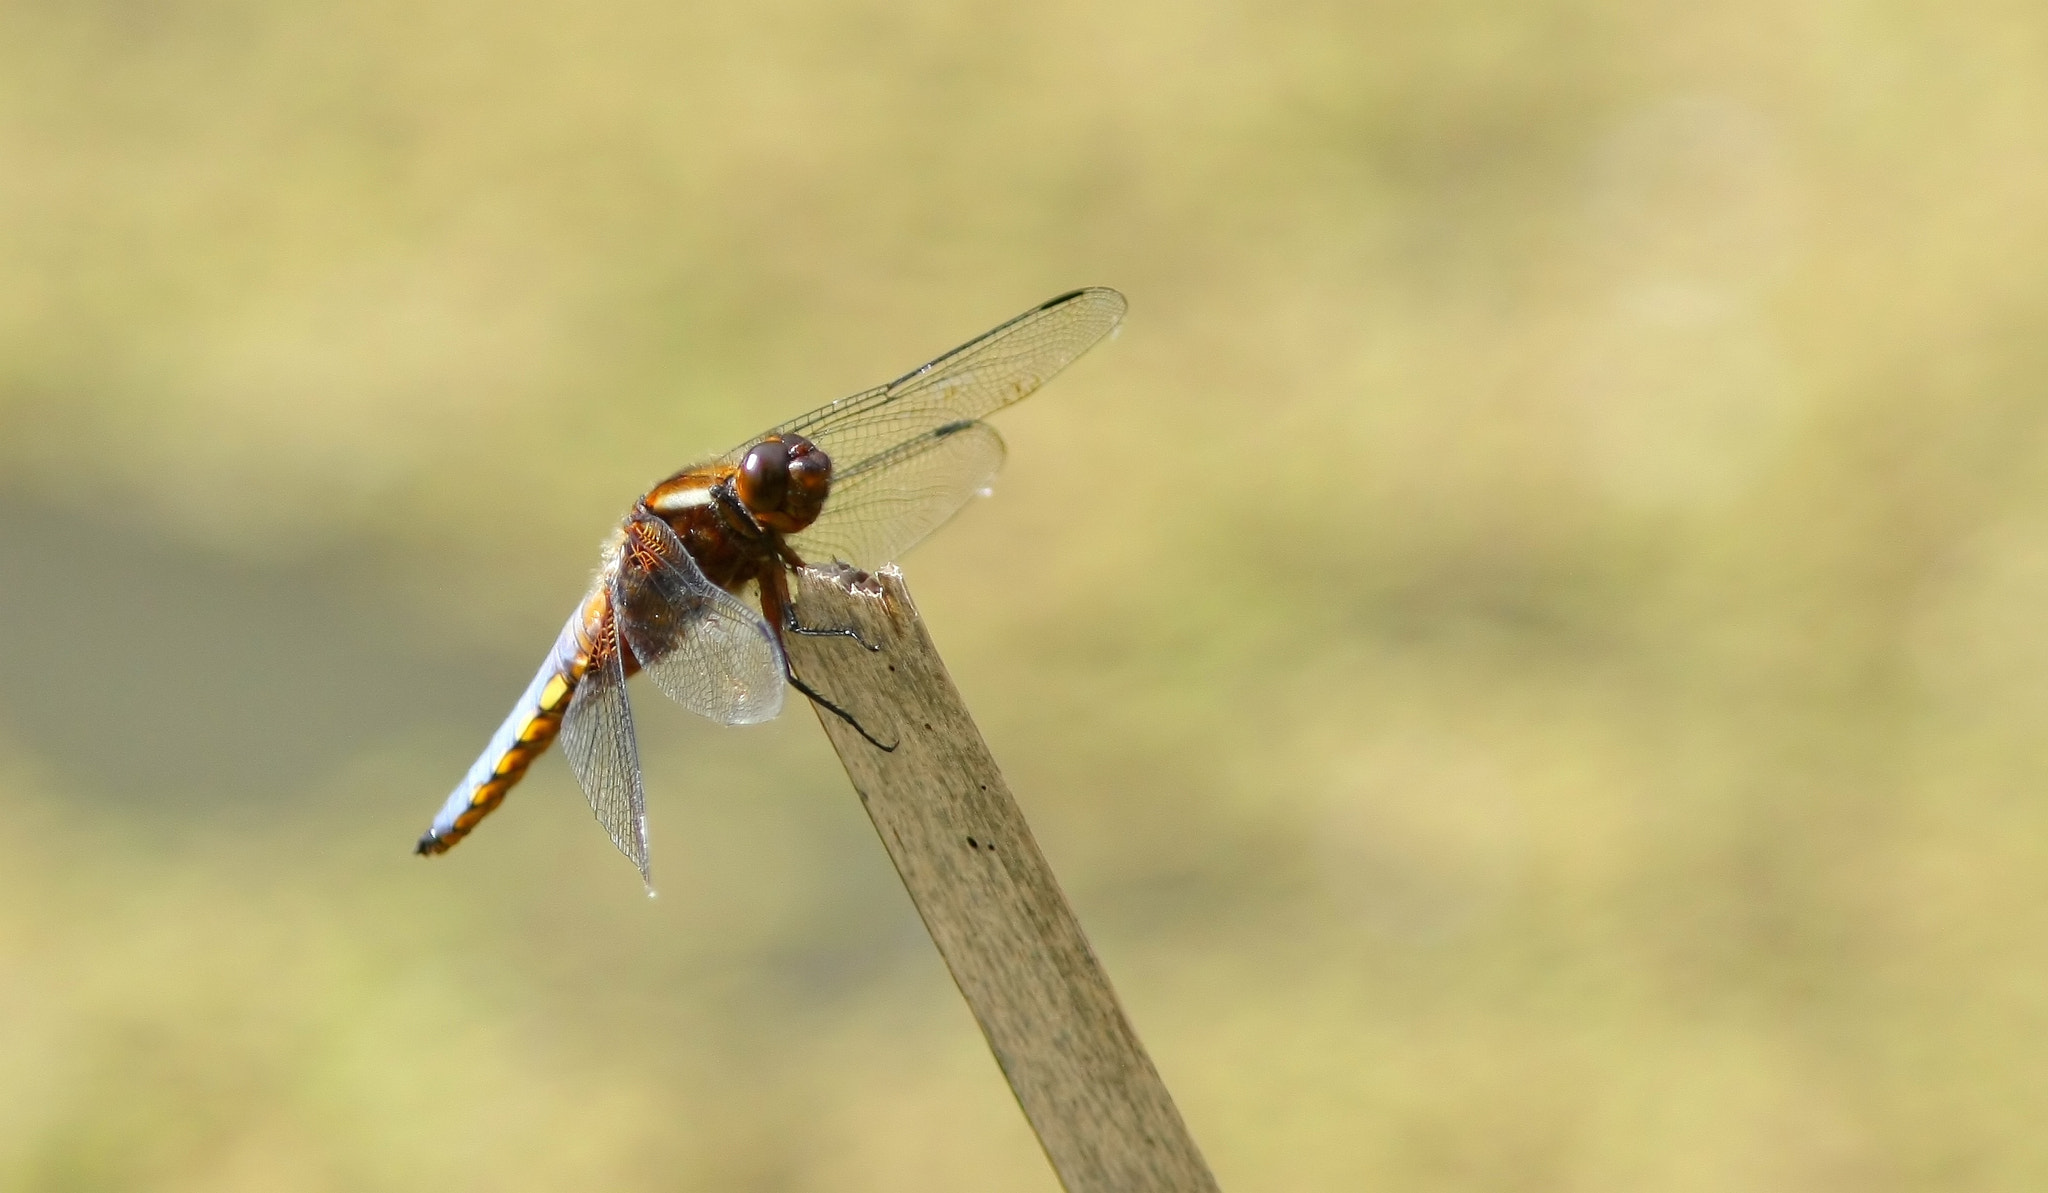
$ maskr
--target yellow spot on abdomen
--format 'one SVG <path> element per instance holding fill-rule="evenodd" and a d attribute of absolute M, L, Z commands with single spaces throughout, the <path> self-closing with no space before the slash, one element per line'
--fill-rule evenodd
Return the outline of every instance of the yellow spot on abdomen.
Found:
<path fill-rule="evenodd" d="M 500 780 L 482 784 L 471 796 L 471 812 L 465 812 L 463 816 L 470 816 L 472 811 L 479 819 L 481 814 L 495 808 L 502 800 L 511 784 Z M 467 829 L 468 825 L 461 825 L 458 817 L 458 825 Z"/>
<path fill-rule="evenodd" d="M 516 781 L 530 765 L 533 755 L 531 750 L 522 746 L 516 746 L 506 752 L 496 765 L 494 772 L 495 778 L 512 781 Z"/>
<path fill-rule="evenodd" d="M 569 683 L 559 674 L 550 678 L 540 694 L 539 707 L 544 711 L 555 712 L 570 693 Z"/>

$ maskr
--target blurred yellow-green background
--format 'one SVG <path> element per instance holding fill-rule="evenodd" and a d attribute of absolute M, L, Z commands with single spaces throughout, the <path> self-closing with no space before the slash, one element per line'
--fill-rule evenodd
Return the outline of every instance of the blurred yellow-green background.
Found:
<path fill-rule="evenodd" d="M 788 415 L 891 376 L 1064 288 L 1109 283 L 1132 299 L 1125 332 L 1001 422 L 1012 451 L 1000 488 L 907 561 L 927 620 L 1227 1191 L 2040 1190 L 2048 1169 L 2048 11 L 2031 4 L 1762 3 L 763 3 L 12 0 L 0 27 L 0 1190 L 1051 1190 L 1055 1183 L 809 713 L 728 731 L 641 696 L 659 900 L 649 903 L 551 756 L 468 844 L 429 863 L 409 847 L 530 675 L 585 582 L 600 536 L 648 482 Z"/>

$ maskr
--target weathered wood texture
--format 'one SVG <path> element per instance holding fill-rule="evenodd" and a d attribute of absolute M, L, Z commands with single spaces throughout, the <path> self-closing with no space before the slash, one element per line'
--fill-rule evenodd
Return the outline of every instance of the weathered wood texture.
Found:
<path fill-rule="evenodd" d="M 820 719 L 952 975 L 982 1028 L 999 1065 L 1068 1193 L 1201 1193 L 1218 1187 L 1135 1033 L 914 608 L 900 574 L 892 568 L 853 592 L 816 573 L 798 578 L 798 606 L 806 626 L 854 626 L 876 652 L 841 638 L 792 636 L 788 646 L 795 672 L 815 689 L 854 713 L 876 738 L 898 745 L 893 753 L 880 750 L 839 719 L 819 709 Z"/>

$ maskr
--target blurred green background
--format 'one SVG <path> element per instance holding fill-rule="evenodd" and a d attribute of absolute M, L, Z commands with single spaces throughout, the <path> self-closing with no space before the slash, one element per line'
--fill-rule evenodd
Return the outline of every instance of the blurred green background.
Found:
<path fill-rule="evenodd" d="M 0 14 L 0 1188 L 24 1190 L 1051 1190 L 1055 1183 L 809 713 L 726 731 L 641 695 L 659 900 L 649 903 L 553 756 L 450 857 L 422 862 L 410 845 L 532 673 L 628 501 L 664 473 L 822 401 L 879 382 L 1067 287 L 1109 283 L 1132 298 L 1125 332 L 1001 421 L 1012 455 L 998 490 L 907 561 L 923 611 L 1225 1190 L 2035 1190 L 2048 1186 L 2048 337 L 2048 14 L 2037 4 L 1609 3 L 974 5 L 774 0 L 759 4 L 15 1 Z"/>

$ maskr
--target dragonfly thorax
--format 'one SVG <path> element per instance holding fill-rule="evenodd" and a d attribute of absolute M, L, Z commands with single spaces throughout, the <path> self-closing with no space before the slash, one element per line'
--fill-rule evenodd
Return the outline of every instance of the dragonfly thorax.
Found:
<path fill-rule="evenodd" d="M 763 528 L 780 533 L 795 533 L 809 526 L 820 514 L 830 489 L 832 464 L 826 453 L 803 436 L 772 436 L 748 449 L 733 478 L 734 494 L 748 513 Z"/>

